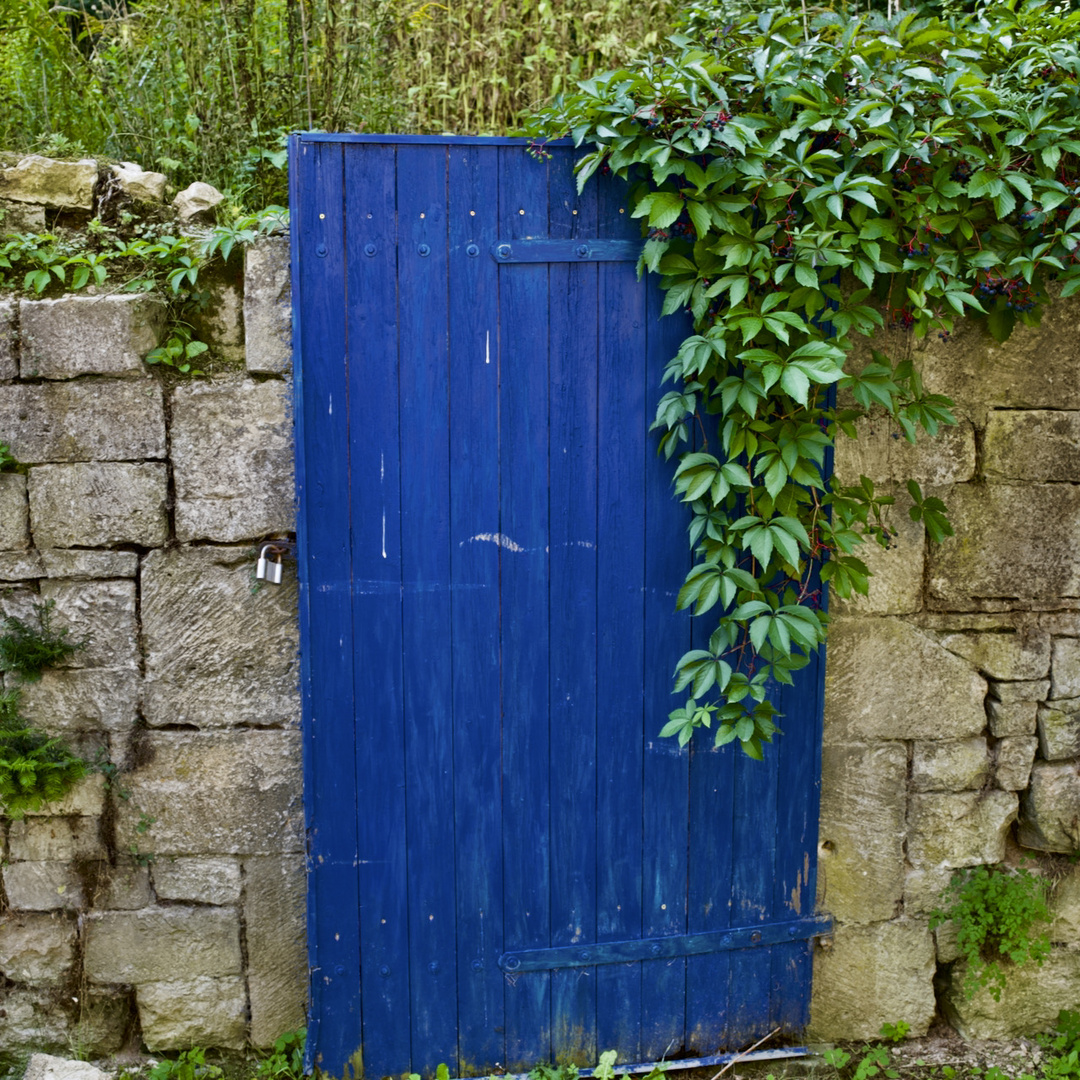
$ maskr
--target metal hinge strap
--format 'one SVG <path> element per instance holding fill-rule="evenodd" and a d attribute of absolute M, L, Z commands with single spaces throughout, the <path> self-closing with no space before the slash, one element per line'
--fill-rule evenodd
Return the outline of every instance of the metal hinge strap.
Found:
<path fill-rule="evenodd" d="M 642 240 L 576 239 L 568 240 L 526 239 L 525 240 L 501 241 L 492 245 L 490 249 L 492 258 L 499 263 L 601 262 L 622 261 L 636 262 L 642 252 Z"/>

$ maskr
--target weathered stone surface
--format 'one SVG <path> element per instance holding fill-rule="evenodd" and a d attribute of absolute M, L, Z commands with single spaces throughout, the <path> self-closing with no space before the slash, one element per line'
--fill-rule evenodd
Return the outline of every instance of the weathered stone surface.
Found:
<path fill-rule="evenodd" d="M 268 854 L 301 851 L 302 822 L 299 732 L 245 730 L 233 732 L 147 732 L 139 750 L 146 763 L 124 777 L 132 797 L 119 807 L 118 835 L 121 848 L 136 840 L 135 826 L 142 811 L 156 818 L 145 838 L 138 838 L 144 850 L 154 851 L 157 856 L 196 854 Z"/>
<path fill-rule="evenodd" d="M 48 580 L 41 583 L 41 599 L 55 601 L 52 618 L 55 629 L 67 628 L 72 639 L 85 641 L 85 646 L 66 660 L 64 666 L 74 668 L 137 669 L 139 665 L 138 630 L 136 615 L 135 583 L 129 580 L 109 580 L 78 582 L 62 580 Z"/>
<path fill-rule="evenodd" d="M 153 878 L 154 888 L 159 899 L 179 900 L 216 905 L 239 903 L 241 895 L 241 864 L 237 859 L 204 857 L 159 858 L 153 865 Z"/>
<path fill-rule="evenodd" d="M 1080 412 L 1006 410 L 989 413 L 983 444 L 984 454 L 984 472 L 989 480 L 1025 480 L 1037 482 L 1080 480 Z"/>
<path fill-rule="evenodd" d="M 1005 841 L 1011 824 L 1017 817 L 1017 796 L 1012 792 L 996 790 L 985 793 L 971 792 L 913 795 L 910 800 L 908 816 L 908 857 L 913 865 L 960 867 L 1003 861 L 1005 852 Z"/>
<path fill-rule="evenodd" d="M 941 639 L 941 644 L 952 652 L 965 658 L 989 678 L 997 680 L 1037 680 L 1046 678 L 1050 664 L 1050 637 L 1046 632 L 1032 629 L 1022 633 L 1011 632 L 993 633 L 951 633 Z"/>
<path fill-rule="evenodd" d="M 1011 736 L 1001 739 L 997 746 L 995 770 L 995 779 L 998 787 L 1008 791 L 1021 791 L 1028 785 L 1038 741 L 1035 736 Z"/>
<path fill-rule="evenodd" d="M 1080 700 L 1073 699 L 1068 701 L 1052 701 L 1038 706 L 1038 732 L 1040 756 L 1049 761 L 1065 760 L 1080 754 Z"/>
<path fill-rule="evenodd" d="M 9 986 L 0 988 L 0 1045 L 9 1053 L 20 1049 L 36 1051 L 49 1050 L 67 1050 L 70 1045 L 69 1015 L 57 998 L 54 988 L 38 989 L 26 989 Z"/>
<path fill-rule="evenodd" d="M 45 212 L 45 207 L 30 203 L 22 203 L 0 198 L 0 223 L 5 231 L 42 233 L 46 231 Z"/>
<path fill-rule="evenodd" d="M 2 870 L 3 882 L 10 907 L 27 911 L 49 911 L 65 909 L 77 909 L 83 905 L 84 898 L 81 882 L 70 865 L 64 862 L 24 862 L 6 865 Z"/>
<path fill-rule="evenodd" d="M 97 179 L 97 162 L 91 159 L 81 159 L 74 162 L 53 160 L 39 155 L 28 155 L 12 168 L 0 169 L 0 196 L 10 201 L 33 203 L 60 210 L 91 210 L 93 205 L 93 192 Z"/>
<path fill-rule="evenodd" d="M 135 552 L 106 550 L 102 551 L 67 549 L 47 549 L 40 552 L 46 575 L 51 578 L 86 579 L 111 578 L 133 578 L 138 572 L 138 556 Z"/>
<path fill-rule="evenodd" d="M 220 978 L 200 978 L 145 983 L 137 987 L 137 997 L 143 1042 L 152 1051 L 188 1048 L 195 1045 L 240 1049 L 245 1045 L 247 1007 L 244 980 L 238 977 Z"/>
<path fill-rule="evenodd" d="M 839 920 L 846 923 L 865 923 L 892 919 L 902 898 L 904 885 L 904 842 L 906 803 L 907 753 L 903 743 L 886 743 L 874 746 L 844 745 L 824 747 L 822 766 L 819 879 L 822 884 L 822 904 Z"/>
<path fill-rule="evenodd" d="M 293 465 L 290 423 L 288 417 L 288 384 L 280 381 L 257 382 L 231 378 L 181 385 L 173 393 L 172 450 L 176 496 L 176 532 L 181 541 L 200 539 L 230 542 L 291 530 L 293 523 Z"/>
<path fill-rule="evenodd" d="M 92 906 L 100 910 L 118 910 L 131 911 L 147 908 L 154 902 L 150 884 L 149 869 L 132 859 L 120 859 L 113 865 L 103 864 L 96 879 Z"/>
<path fill-rule="evenodd" d="M 913 748 L 911 781 L 912 790 L 922 792 L 961 791 L 981 788 L 990 770 L 990 756 L 985 739 L 979 735 L 963 740 L 915 742 Z"/>
<path fill-rule="evenodd" d="M 15 342 L 15 328 L 16 302 L 12 300 L 0 300 L 0 380 L 10 380 L 18 377 L 18 366 Z"/>
<path fill-rule="evenodd" d="M 225 727 L 239 724 L 276 725 L 296 719 L 298 706 L 297 683 L 296 582 L 251 592 L 252 553 L 250 549 L 202 547 L 153 552 L 145 558 L 142 570 L 142 616 L 147 680 L 143 708 L 148 723 L 154 726 L 181 722 L 206 727 Z"/>
<path fill-rule="evenodd" d="M 88 1062 L 41 1054 L 33 1054 L 28 1061 L 23 1080 L 112 1080 L 113 1074 L 107 1073 Z"/>
<path fill-rule="evenodd" d="M 991 733 L 996 737 L 1030 735 L 1035 732 L 1038 703 L 1034 701 L 1019 701 L 1006 704 L 992 697 L 988 697 L 986 702 L 988 721 Z"/>
<path fill-rule="evenodd" d="M 14 861 L 62 861 L 96 859 L 104 856 L 104 850 L 99 833 L 98 819 L 90 817 L 38 817 L 12 821 L 9 832 L 9 856 Z"/>
<path fill-rule="evenodd" d="M 122 1049 L 133 1026 L 135 1006 L 133 993 L 119 991 L 115 988 L 96 988 L 88 986 L 82 988 L 80 995 L 78 1021 L 75 1027 L 75 1041 L 90 1055 L 113 1055 Z"/>
<path fill-rule="evenodd" d="M 898 619 L 840 619 L 830 627 L 829 658 L 826 674 L 825 743 L 835 743 L 876 739 L 956 739 L 978 735 L 986 724 L 984 704 L 987 685 L 970 664 L 940 646 L 933 637 Z"/>
<path fill-rule="evenodd" d="M 26 811 L 26 816 L 70 816 L 74 815 L 99 816 L 103 813 L 105 800 L 105 777 L 99 773 L 92 773 L 76 783 L 68 793 L 60 800 L 46 804 L 37 811 Z"/>
<path fill-rule="evenodd" d="M 952 876 L 953 870 L 947 867 L 922 867 L 909 869 L 906 876 L 904 895 L 904 910 L 907 915 L 928 914 L 940 907 L 942 902 L 942 895 Z"/>
<path fill-rule="evenodd" d="M 865 926 L 837 926 L 830 950 L 815 949 L 809 1038 L 824 1040 L 876 1039 L 883 1024 L 904 1016 L 914 1038 L 926 1034 L 936 1006 L 932 981 L 935 969 L 935 945 L 926 920 L 904 919 Z"/>
<path fill-rule="evenodd" d="M 936 955 L 938 964 L 948 964 L 958 959 L 961 955 L 958 939 L 958 926 L 951 920 L 938 925 L 934 932 Z"/>
<path fill-rule="evenodd" d="M 1022 702 L 1038 702 L 1046 699 L 1050 690 L 1050 682 L 1047 678 L 1042 680 L 1007 682 L 993 682 L 990 687 L 990 693 L 998 700 L 1007 705 Z"/>
<path fill-rule="evenodd" d="M 1080 544 L 1080 486 L 1061 484 L 1037 485 L 957 485 L 946 498 L 955 535 L 931 547 L 929 562 L 929 596 L 935 605 L 960 609 L 976 607 L 983 601 L 1004 600 L 1017 607 L 1028 601 L 1080 597 L 1080 561 L 1073 557 Z"/>
<path fill-rule="evenodd" d="M 138 984 L 169 979 L 238 974 L 242 969 L 238 914 L 235 909 L 204 907 L 169 906 L 136 911 L 96 912 L 86 916 L 84 967 L 87 975 L 93 982 Z"/>
<path fill-rule="evenodd" d="M 141 682 L 136 671 L 128 669 L 50 669 L 43 672 L 41 682 L 23 685 L 22 714 L 32 723 L 54 734 L 76 731 L 104 731 L 125 732 L 131 730 L 136 723 Z"/>
<path fill-rule="evenodd" d="M 1051 696 L 1056 699 L 1075 698 L 1080 697 L 1080 638 L 1056 638 L 1053 643 L 1051 677 Z"/>
<path fill-rule="evenodd" d="M 24 914 L 9 912 L 0 919 L 0 970 L 6 978 L 16 982 L 50 983 L 60 981 L 73 966 L 75 953 L 75 925 L 70 919 L 46 914 Z"/>
<path fill-rule="evenodd" d="M 922 606 L 923 573 L 925 549 L 924 527 L 921 522 L 913 522 L 906 512 L 894 512 L 889 519 L 889 526 L 897 532 L 888 550 L 872 541 L 863 544 L 856 553 L 871 572 L 868 596 L 853 594 L 845 600 L 832 594 L 830 598 L 830 610 L 839 613 L 868 614 L 905 614 L 918 611 Z"/>
<path fill-rule="evenodd" d="M 1073 866 L 1064 877 L 1057 881 L 1053 888 L 1048 906 L 1053 920 L 1051 928 L 1051 939 L 1055 942 L 1070 944 L 1080 943 L 1080 868 Z"/>
<path fill-rule="evenodd" d="M 1021 846 L 1041 850 L 1071 853 L 1080 847 L 1080 768 L 1074 763 L 1040 762 L 1033 764 L 1029 788 L 1022 793 L 1017 838 Z"/>
<path fill-rule="evenodd" d="M 36 553 L 18 552 L 0 552 L 0 582 L 9 582 L 30 580 L 44 576 L 44 570 L 43 563 Z"/>
<path fill-rule="evenodd" d="M 1041 967 L 1031 963 L 1010 967 L 1000 1001 L 995 1001 L 984 987 L 968 1000 L 964 990 L 965 964 L 959 961 L 950 971 L 941 999 L 944 1015 L 963 1037 L 969 1039 L 1002 1039 L 1035 1034 L 1053 1029 L 1061 1009 L 1075 1009 L 1077 1002 L 1077 987 L 1080 983 L 1080 951 L 1056 947 Z"/>
<path fill-rule="evenodd" d="M 134 460 L 164 458 L 166 449 L 164 413 L 161 389 L 153 379 L 131 381 L 112 380 L 26 385 L 0 385 L 0 429 L 13 454 L 23 463 L 69 462 L 93 460 Z"/>
<path fill-rule="evenodd" d="M 210 346 L 214 353 L 230 361 L 244 361 L 245 343 L 243 319 L 244 304 L 243 291 L 243 271 L 238 259 L 228 263 L 215 263 L 199 273 L 199 288 L 204 297 L 204 302 L 192 312 L 190 318 L 196 337 Z"/>
<path fill-rule="evenodd" d="M 923 438 L 913 445 L 905 439 L 898 425 L 885 418 L 863 418 L 857 423 L 858 439 L 837 437 L 835 449 L 835 473 L 844 485 L 857 485 L 864 474 L 876 483 L 911 478 L 923 484 L 939 484 L 968 481 L 973 477 L 975 469 L 975 445 L 974 430 L 970 421 L 963 419 L 955 426 L 942 427 L 936 439 Z"/>
<path fill-rule="evenodd" d="M 55 299 L 20 301 L 20 328 L 22 343 L 20 370 L 24 378 L 68 379 L 87 374 L 144 376 L 142 360 L 158 344 L 165 319 L 165 304 L 160 298 L 146 294 L 94 296 L 69 295 Z"/>
<path fill-rule="evenodd" d="M 167 178 L 164 174 L 143 170 L 139 165 L 129 162 L 123 162 L 118 165 L 113 165 L 111 171 L 116 182 L 125 193 L 135 200 L 145 202 L 162 202 L 165 197 Z"/>
<path fill-rule="evenodd" d="M 276 972 L 268 974 L 251 973 L 248 977 L 248 986 L 251 1018 L 249 1039 L 255 1047 L 264 1049 L 272 1047 L 278 1036 L 283 1032 L 294 1031 L 303 1026 L 306 1019 L 306 987 L 301 968 L 293 972 Z"/>
<path fill-rule="evenodd" d="M 37 466 L 30 471 L 29 487 L 30 509 L 33 536 L 38 547 L 103 546 L 128 543 L 151 547 L 163 544 L 168 537 L 167 496 L 167 469 L 163 463 L 132 464 L 108 462 Z"/>
<path fill-rule="evenodd" d="M 245 249 L 244 316 L 245 342 L 245 361 L 248 372 L 283 374 L 291 370 L 292 343 L 292 311 L 289 240 L 285 237 L 266 237 Z"/>
<path fill-rule="evenodd" d="M 25 476 L 17 473 L 1 473 L 0 478 L 0 549 L 7 551 L 23 551 L 29 545 L 29 523 Z"/>
<path fill-rule="evenodd" d="M 196 181 L 177 194 L 173 200 L 173 205 L 181 222 L 188 222 L 201 215 L 206 215 L 224 200 L 223 194 L 207 183 Z"/>

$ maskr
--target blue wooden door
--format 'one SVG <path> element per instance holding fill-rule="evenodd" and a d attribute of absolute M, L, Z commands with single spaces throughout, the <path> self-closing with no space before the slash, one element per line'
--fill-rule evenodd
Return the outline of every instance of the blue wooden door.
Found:
<path fill-rule="evenodd" d="M 541 1059 L 592 1062 L 609 1047 L 626 1063 L 739 1046 L 777 1027 L 795 1033 L 807 1020 L 814 896 L 821 701 L 818 663 L 805 670 L 796 691 L 781 693 L 785 734 L 762 763 L 656 737 L 671 708 L 674 662 L 702 634 L 673 604 L 689 559 L 685 520 L 671 494 L 671 473 L 647 431 L 665 366 L 688 329 L 684 320 L 659 317 L 661 293 L 634 273 L 640 234 L 620 184 L 605 179 L 576 194 L 570 147 L 554 147 L 551 161 L 534 161 L 521 140 L 305 135 L 293 138 L 291 165 L 298 401 L 305 750 L 310 856 L 311 1046 L 331 1074 L 360 1049 L 366 1076 L 432 1071 L 440 1061 L 461 1075 L 528 1068 Z"/>

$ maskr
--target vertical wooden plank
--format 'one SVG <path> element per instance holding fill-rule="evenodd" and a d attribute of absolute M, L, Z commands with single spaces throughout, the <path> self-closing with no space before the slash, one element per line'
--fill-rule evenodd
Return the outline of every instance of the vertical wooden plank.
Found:
<path fill-rule="evenodd" d="M 398 394 L 397 258 L 395 148 L 362 144 L 347 147 L 345 175 L 346 240 L 348 265 L 348 334 L 356 359 L 349 372 L 350 451 L 353 464 L 351 497 L 355 576 L 352 623 L 355 636 L 356 728 L 355 782 L 358 796 L 361 968 L 365 1071 L 373 1075 L 402 1071 L 409 1057 L 410 1033 L 407 906 L 406 817 L 402 679 L 400 474 Z M 331 653 L 348 646 L 335 640 L 326 644 Z M 328 624 L 329 633 L 337 634 L 337 624 Z M 341 743 L 331 749 L 341 755 Z"/>
<path fill-rule="evenodd" d="M 548 476 L 548 374 L 547 265 L 515 265 L 500 268 L 500 356 L 501 520 L 498 540 L 501 566 L 504 868 L 504 940 L 506 949 L 545 947 L 550 943 L 549 791 Z M 543 237 L 548 233 L 547 168 L 530 158 L 521 146 L 499 148 L 499 238 Z M 505 997 L 508 1071 L 521 1071 L 550 1056 L 550 975 L 546 971 L 506 976 Z"/>
<path fill-rule="evenodd" d="M 408 868 L 408 933 L 413 1071 L 430 1074 L 440 1062 L 457 1061 L 456 911 L 454 871 L 454 799 L 451 664 L 448 318 L 447 147 L 437 146 L 400 146 L 397 151 L 399 386 L 400 397 L 403 687 Z"/>
<path fill-rule="evenodd" d="M 646 426 L 645 285 L 637 282 L 632 264 L 607 263 L 599 267 L 599 483 L 597 608 L 598 616 L 597 697 L 601 705 L 597 727 L 597 928 L 599 941 L 634 939 L 642 934 L 643 821 L 642 817 L 643 693 L 647 656 L 643 619 L 647 556 L 644 521 L 646 458 L 649 453 Z M 643 1060 L 640 1028 L 642 991 L 641 964 L 604 965 L 596 969 L 598 1050 L 616 1049 L 620 1062 Z M 598 184 L 600 238 L 633 238 L 639 231 L 630 218 L 625 185 L 602 179 Z"/>
<path fill-rule="evenodd" d="M 449 189 L 449 228 L 451 548 L 454 747 L 454 823 L 457 853 L 457 925 L 459 1032 L 458 1076 L 491 1073 L 504 1059 L 503 975 L 498 967 L 503 927 L 501 735 L 499 680 L 499 546 L 491 539 L 499 534 L 499 376 L 498 269 L 488 253 L 497 236 L 498 152 L 495 147 L 455 146 L 450 148 Z"/>
<path fill-rule="evenodd" d="M 701 826 L 689 818 L 689 751 L 671 740 L 657 737 L 677 699 L 672 694 L 672 674 L 678 658 L 691 646 L 691 628 L 685 616 L 675 612 L 675 598 L 688 565 L 685 519 L 673 499 L 670 463 L 657 454 L 654 436 L 647 447 L 646 512 L 645 651 L 649 660 L 645 674 L 645 748 L 643 769 L 644 872 L 643 937 L 685 933 L 687 925 L 687 833 Z M 682 958 L 668 961 L 650 961 L 642 964 L 642 1054 L 649 1061 L 681 1051 L 685 1041 L 686 960 Z M 650 288 L 646 327 L 649 360 L 647 401 L 642 411 L 648 423 L 663 391 L 661 383 L 663 369 L 690 330 L 682 315 L 660 316 L 663 294 L 655 284 Z"/>
<path fill-rule="evenodd" d="M 345 332 L 344 292 L 339 285 L 345 274 L 342 147 L 299 143 L 294 156 L 295 209 L 292 239 L 298 254 L 297 302 L 304 312 L 300 342 L 302 392 L 300 417 L 303 460 L 299 492 L 302 539 L 300 566 L 308 659 L 307 713 L 305 717 L 306 779 L 310 801 L 309 836 L 311 867 L 310 935 L 317 967 L 313 977 L 314 1059 L 320 1067 L 336 1073 L 360 1046 L 360 948 L 355 913 L 358 902 L 356 790 L 352 759 L 354 743 L 349 502 L 350 474 L 347 397 L 348 355 Z"/>
<path fill-rule="evenodd" d="M 597 460 L 597 266 L 561 262 L 549 266 L 550 354 L 550 532 L 551 866 L 552 946 L 596 942 L 596 802 Z M 596 1062 L 596 969 L 572 968 L 551 972 L 553 1050 L 557 1061 L 592 1066 Z M 551 161 L 549 230 L 551 237 L 592 239 L 597 236 L 596 187 L 590 184 L 579 199 L 572 170 L 573 151 L 560 147 Z"/>

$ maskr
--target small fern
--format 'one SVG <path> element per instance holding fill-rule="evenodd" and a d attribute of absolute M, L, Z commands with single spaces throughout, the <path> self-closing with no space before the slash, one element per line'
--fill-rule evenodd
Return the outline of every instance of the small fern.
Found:
<path fill-rule="evenodd" d="M 0 672 L 10 672 L 27 682 L 39 681 L 44 668 L 58 664 L 85 647 L 86 642 L 70 639 L 68 628 L 54 629 L 51 622 L 51 616 L 55 601 L 48 600 L 42 603 L 33 605 L 37 626 L 10 615 L 0 623 Z"/>

